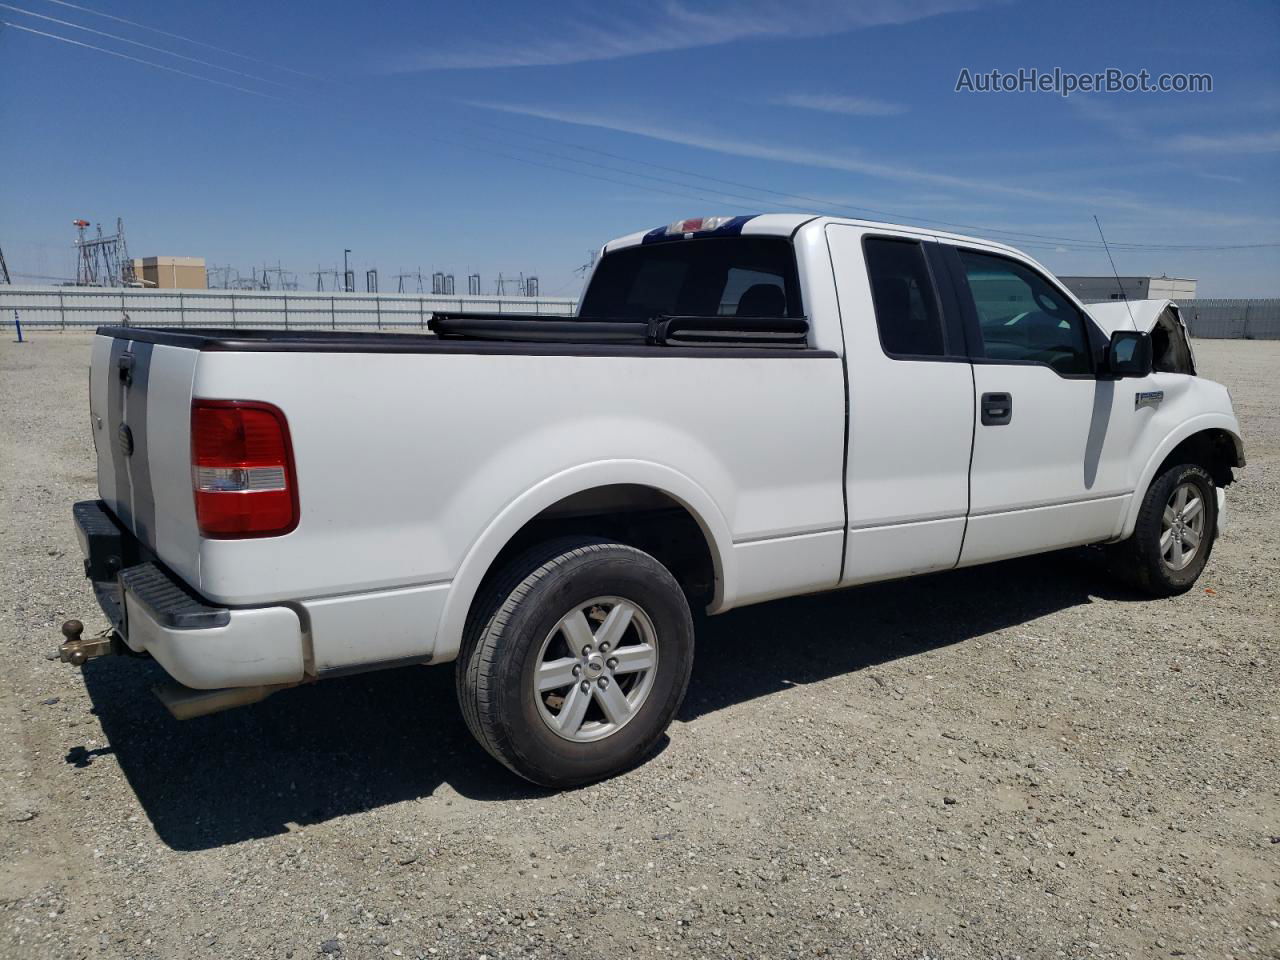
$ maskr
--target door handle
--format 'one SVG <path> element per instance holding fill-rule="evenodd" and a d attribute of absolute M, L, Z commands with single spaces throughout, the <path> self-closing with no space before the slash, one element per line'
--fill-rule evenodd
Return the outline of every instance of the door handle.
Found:
<path fill-rule="evenodd" d="M 982 394 L 981 399 L 981 424 L 993 426 L 1010 424 L 1012 416 L 1012 397 L 1010 393 L 1002 392 L 991 392 Z"/>

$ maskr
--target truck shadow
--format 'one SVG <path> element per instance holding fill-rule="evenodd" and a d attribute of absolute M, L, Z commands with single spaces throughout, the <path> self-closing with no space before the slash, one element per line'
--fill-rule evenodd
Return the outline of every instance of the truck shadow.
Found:
<path fill-rule="evenodd" d="M 163 842 L 180 850 L 206 849 L 283 833 L 289 829 L 436 793 L 444 784 L 464 797 L 488 802 L 545 795 L 489 758 L 469 735 L 456 704 L 452 669 L 414 667 L 335 680 L 283 692 L 255 706 L 179 723 L 172 720 L 149 691 L 165 675 L 155 663 L 112 657 L 90 663 L 83 674 L 109 747 L 92 751 L 73 746 L 65 760 L 79 766 L 109 758 L 118 763 Z M 1100 578 L 1059 557 L 1045 557 L 762 605 L 699 623 L 699 657 L 680 719 L 687 720 L 799 684 L 814 682 L 955 643 L 1089 601 L 1099 594 Z"/>
<path fill-rule="evenodd" d="M 677 718 L 686 722 L 729 706 L 799 685 L 816 682 L 965 641 L 1097 599 L 1138 600 L 1147 598 L 1110 584 L 1102 570 L 1092 568 L 1083 551 L 1068 551 L 762 604 L 698 622 L 698 651 L 688 693 Z"/>

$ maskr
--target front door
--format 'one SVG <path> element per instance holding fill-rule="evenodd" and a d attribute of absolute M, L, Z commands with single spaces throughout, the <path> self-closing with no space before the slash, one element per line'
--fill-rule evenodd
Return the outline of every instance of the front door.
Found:
<path fill-rule="evenodd" d="M 1129 496 L 1127 467 L 1131 427 L 1117 398 L 1117 381 L 1095 376 L 1095 343 L 1099 335 L 1090 330 L 1091 322 L 1058 287 L 1026 263 L 991 252 L 958 247 L 949 255 L 968 322 L 977 408 L 971 472 L 969 517 L 960 563 L 966 565 L 1107 539 L 1118 533 Z"/>

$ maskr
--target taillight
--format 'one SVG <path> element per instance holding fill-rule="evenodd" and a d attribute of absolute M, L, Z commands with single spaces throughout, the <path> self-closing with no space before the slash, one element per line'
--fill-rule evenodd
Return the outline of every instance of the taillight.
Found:
<path fill-rule="evenodd" d="M 298 524 L 298 495 L 289 430 L 283 411 L 272 405 L 260 402 L 195 399 L 192 406 L 191 437 L 193 486 L 198 524 L 202 536 L 227 539 L 283 535 L 293 530 Z"/>

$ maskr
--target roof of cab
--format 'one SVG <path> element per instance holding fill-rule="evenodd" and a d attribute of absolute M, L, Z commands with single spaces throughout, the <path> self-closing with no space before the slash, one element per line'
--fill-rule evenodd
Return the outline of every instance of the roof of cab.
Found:
<path fill-rule="evenodd" d="M 677 241 L 685 237 L 698 238 L 712 236 L 793 236 L 801 227 L 834 223 L 884 229 L 920 236 L 993 248 L 1027 257 L 1025 253 L 998 241 L 936 230 L 927 227 L 822 215 L 814 213 L 776 213 L 738 216 L 734 217 L 720 229 L 705 232 L 695 231 L 685 234 L 667 232 L 676 225 L 687 221 L 680 221 L 648 230 L 639 231 L 608 242 L 602 252 L 608 253 L 624 248 L 657 241 Z"/>

